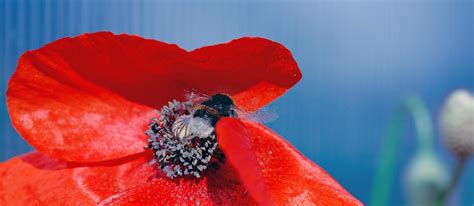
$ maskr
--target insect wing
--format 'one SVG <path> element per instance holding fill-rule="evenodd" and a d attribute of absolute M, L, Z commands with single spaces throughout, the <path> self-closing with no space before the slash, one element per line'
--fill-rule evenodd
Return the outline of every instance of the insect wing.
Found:
<path fill-rule="evenodd" d="M 238 108 L 235 108 L 235 110 L 240 118 L 243 118 L 263 123 L 268 123 L 273 121 L 277 119 L 278 118 L 278 114 L 274 111 L 266 107 L 253 112 L 246 111 Z"/>
<path fill-rule="evenodd" d="M 196 91 L 198 90 L 193 89 L 191 90 L 186 90 L 185 93 L 185 97 L 186 101 L 188 101 L 192 103 L 193 105 L 197 105 L 205 101 L 210 98 L 210 96 L 206 94 Z"/>

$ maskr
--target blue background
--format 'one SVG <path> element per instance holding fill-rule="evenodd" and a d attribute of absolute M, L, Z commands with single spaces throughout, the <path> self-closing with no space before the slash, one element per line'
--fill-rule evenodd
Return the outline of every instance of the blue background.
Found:
<path fill-rule="evenodd" d="M 197 2 L 193 1 L 102 1 L 0 0 L 0 85 L 1 89 L 0 114 L 0 162 L 31 149 L 11 127 L 5 104 L 5 93 L 8 80 L 15 68 L 19 56 L 27 50 L 35 49 L 60 37 L 77 35 L 84 32 L 107 30 L 117 33 L 129 33 L 177 44 L 186 49 L 192 49 L 207 45 L 225 42 L 243 36 L 261 36 L 281 43 L 291 50 L 303 74 L 303 79 L 285 95 L 272 104 L 271 108 L 279 114 L 279 119 L 268 124 L 303 153 L 324 168 L 355 196 L 364 202 L 369 200 L 372 181 L 381 147 L 384 141 L 382 137 L 394 108 L 405 94 L 412 92 L 420 94 L 427 104 L 432 115 L 436 117 L 444 98 L 455 88 L 474 89 L 474 1 L 338 1 L 306 2 L 260 1 Z M 391 201 L 395 206 L 405 204 L 401 180 L 405 166 L 416 150 L 413 132 L 413 127 L 409 126 L 404 136 L 397 164 L 397 173 Z M 470 161 L 454 198 L 454 202 L 460 205 L 473 205 L 474 198 L 474 163 Z M 454 159 L 443 146 L 437 134 L 437 150 L 448 167 L 453 167 Z"/>

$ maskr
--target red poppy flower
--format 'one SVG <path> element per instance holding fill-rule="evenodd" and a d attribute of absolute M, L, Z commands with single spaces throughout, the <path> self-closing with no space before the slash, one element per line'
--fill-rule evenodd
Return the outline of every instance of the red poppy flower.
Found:
<path fill-rule="evenodd" d="M 174 45 L 135 36 L 99 32 L 71 38 L 63 38 L 36 50 L 27 52 L 21 57 L 16 71 L 10 80 L 7 95 L 7 105 L 14 126 L 24 139 L 38 151 L 13 158 L 0 164 L 0 205 L 65 205 L 84 205 L 100 203 L 104 205 L 151 204 L 196 204 L 239 205 L 243 204 L 338 205 L 362 205 L 324 171 L 301 154 L 282 138 L 262 124 L 239 118 L 221 118 L 214 127 L 218 145 L 225 158 L 218 168 L 210 168 L 203 172 L 200 178 L 189 176 L 171 179 L 161 170 L 146 163 L 155 158 L 151 150 L 145 150 L 147 137 L 144 133 L 147 129 L 150 119 L 156 116 L 156 109 L 162 108 L 168 101 L 175 100 L 182 101 L 186 90 L 194 89 L 207 94 L 225 93 L 230 95 L 238 107 L 250 111 L 254 111 L 269 103 L 284 93 L 302 77 L 289 51 L 280 44 L 261 38 L 241 38 L 228 43 L 205 47 L 189 52 Z"/>

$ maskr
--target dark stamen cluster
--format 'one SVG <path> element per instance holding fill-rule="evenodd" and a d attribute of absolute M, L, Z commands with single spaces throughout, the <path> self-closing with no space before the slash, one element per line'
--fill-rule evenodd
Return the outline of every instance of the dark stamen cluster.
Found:
<path fill-rule="evenodd" d="M 200 135 L 189 134 L 189 137 L 184 138 L 177 136 L 173 129 L 173 124 L 181 117 L 189 115 L 192 116 L 192 112 L 193 106 L 191 102 L 179 102 L 175 100 L 162 108 L 159 112 L 160 117 L 152 119 L 149 125 L 149 130 L 145 132 L 149 137 L 148 141 L 149 143 L 148 147 L 154 151 L 154 159 L 149 163 L 157 164 L 159 168 L 163 170 L 169 178 L 173 178 L 184 175 L 192 175 L 199 178 L 204 171 L 210 166 L 217 167 L 219 162 L 222 162 L 224 157 L 222 152 L 218 149 L 215 132 L 205 138 Z"/>

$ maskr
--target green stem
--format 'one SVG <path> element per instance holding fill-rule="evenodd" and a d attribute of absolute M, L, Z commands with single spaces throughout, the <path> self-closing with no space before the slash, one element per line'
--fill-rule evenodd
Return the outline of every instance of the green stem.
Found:
<path fill-rule="evenodd" d="M 453 191 L 459 180 L 462 175 L 465 165 L 467 161 L 467 157 L 465 156 L 460 156 L 457 160 L 456 165 L 449 184 L 447 188 L 441 193 L 438 199 L 437 204 L 439 206 L 446 205 L 450 195 Z"/>
<path fill-rule="evenodd" d="M 405 111 L 410 113 L 414 121 L 416 130 L 416 135 L 419 149 L 424 151 L 428 150 L 433 151 L 433 139 L 431 119 L 429 112 L 424 104 L 420 98 L 416 97 L 412 97 L 407 99 L 405 103 L 406 110 Z"/>
<path fill-rule="evenodd" d="M 396 109 L 390 123 L 388 130 L 383 138 L 387 141 L 383 148 L 380 160 L 379 160 L 377 169 L 373 184 L 371 200 L 369 205 L 378 206 L 383 206 L 388 205 L 390 198 L 391 191 L 394 173 L 395 173 L 395 164 L 398 150 L 401 140 L 401 134 L 404 122 L 404 117 L 409 114 L 414 120 L 418 145 L 419 149 L 423 151 L 432 151 L 433 149 L 432 129 L 431 120 L 429 113 L 421 99 L 415 96 L 414 96 L 407 99 L 400 105 Z"/>

